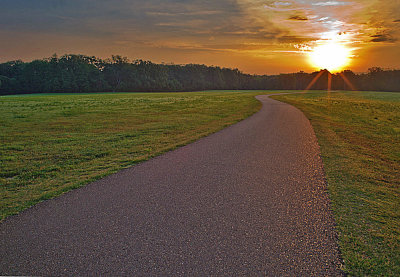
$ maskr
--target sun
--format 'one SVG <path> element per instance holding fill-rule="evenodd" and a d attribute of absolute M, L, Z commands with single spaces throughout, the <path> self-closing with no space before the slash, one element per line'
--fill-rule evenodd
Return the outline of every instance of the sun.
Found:
<path fill-rule="evenodd" d="M 349 64 L 351 54 L 351 50 L 341 43 L 336 41 L 329 41 L 314 48 L 309 54 L 310 63 L 317 69 L 326 69 L 332 72 L 336 72 L 339 71 Z"/>

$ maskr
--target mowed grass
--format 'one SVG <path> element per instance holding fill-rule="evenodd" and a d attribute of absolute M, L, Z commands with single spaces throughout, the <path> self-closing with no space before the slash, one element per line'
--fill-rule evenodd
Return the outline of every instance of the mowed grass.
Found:
<path fill-rule="evenodd" d="M 340 245 L 345 264 L 345 271 L 351 275 L 358 276 L 400 276 L 400 93 L 366 92 L 338 92 L 327 94 L 309 94 L 274 96 L 275 99 L 289 103 L 301 109 L 311 121 L 319 141 L 328 182 L 329 189 L 338 230 Z"/>
<path fill-rule="evenodd" d="M 43 95 L 6 96 L 0 97 L 0 168 L 1 220 L 41 201 L 51 198 L 129 166 L 191 142 L 241 120 L 258 111 L 262 105 L 253 97 L 261 92 L 237 92 L 218 91 L 212 92 L 168 93 L 138 93 Z"/>

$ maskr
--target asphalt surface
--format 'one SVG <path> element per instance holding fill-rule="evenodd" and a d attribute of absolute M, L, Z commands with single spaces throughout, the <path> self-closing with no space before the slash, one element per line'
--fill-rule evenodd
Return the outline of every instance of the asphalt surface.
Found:
<path fill-rule="evenodd" d="M 150 276 L 341 276 L 339 253 L 319 149 L 313 130 L 305 116 L 298 109 L 263 96 L 258 96 L 264 107 L 253 116 L 206 138 L 120 172 L 49 201 L 43 202 L 0 223 L 0 275 L 83 276 L 113 275 Z"/>

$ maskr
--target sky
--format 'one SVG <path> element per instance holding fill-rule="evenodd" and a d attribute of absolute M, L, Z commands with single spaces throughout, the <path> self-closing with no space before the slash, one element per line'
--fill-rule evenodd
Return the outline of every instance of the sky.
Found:
<path fill-rule="evenodd" d="M 6 0 L 0 0 L 0 62 L 20 59 L 27 61 L 49 57 L 54 54 L 81 54 L 106 58 L 116 54 L 125 56 L 132 60 L 137 59 L 149 60 L 153 62 L 183 64 L 194 63 L 236 68 L 246 73 L 257 74 L 272 74 L 303 71 L 309 72 L 318 69 L 308 61 L 309 52 L 318 45 L 332 39 L 339 42 L 351 51 L 350 61 L 346 68 L 358 72 L 365 72 L 369 67 L 400 68 L 400 0 L 283 0 L 279 1 L 263 0 Z"/>

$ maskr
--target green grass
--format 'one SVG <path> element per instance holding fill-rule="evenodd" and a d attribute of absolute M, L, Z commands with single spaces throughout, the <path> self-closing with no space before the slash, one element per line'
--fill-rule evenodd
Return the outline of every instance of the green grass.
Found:
<path fill-rule="evenodd" d="M 5 218 L 39 202 L 56 196 L 129 166 L 145 160 L 219 130 L 252 114 L 260 108 L 260 103 L 254 99 L 254 95 L 271 93 L 260 91 L 214 91 L 210 92 L 171 93 L 129 93 L 30 95 L 0 97 L 0 219 Z M 273 97 L 299 107 L 311 121 L 320 144 L 336 221 L 342 254 L 345 261 L 345 270 L 351 275 L 371 275 L 400 276 L 400 270 L 400 124 L 400 93 L 347 92 L 346 93 L 285 95 Z"/>
<path fill-rule="evenodd" d="M 243 119 L 257 111 L 262 105 L 253 97 L 261 92 L 239 92 L 216 91 L 212 92 L 166 93 L 132 93 L 40 95 L 6 96 L 0 97 L 0 170 L 1 220 L 41 201 L 51 198 L 134 164 L 193 141 Z"/>
<path fill-rule="evenodd" d="M 328 181 L 328 185 L 338 231 L 340 245 L 345 264 L 345 271 L 351 275 L 358 276 L 400 276 L 400 93 L 366 92 L 339 92 L 327 94 L 309 94 L 274 96 L 273 98 L 292 104 L 302 110 L 310 120 L 317 135 L 320 146 Z"/>

